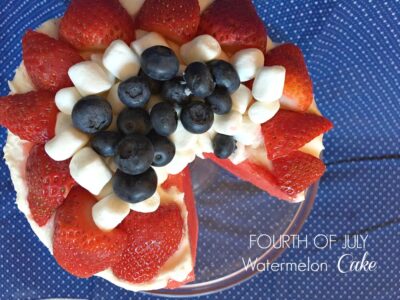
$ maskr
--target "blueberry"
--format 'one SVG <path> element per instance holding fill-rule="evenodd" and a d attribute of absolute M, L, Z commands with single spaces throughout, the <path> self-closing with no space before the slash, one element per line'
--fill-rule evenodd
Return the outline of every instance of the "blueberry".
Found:
<path fill-rule="evenodd" d="M 168 136 L 175 132 L 177 128 L 178 120 L 178 116 L 172 104 L 166 102 L 162 102 L 155 105 L 152 109 L 150 115 L 150 119 L 154 130 L 160 135 L 164 136 Z"/>
<path fill-rule="evenodd" d="M 188 65 L 186 69 L 184 74 L 184 78 L 188 87 L 193 95 L 203 98 L 207 97 L 211 95 L 215 87 L 215 83 L 213 79 L 212 75 L 208 68 L 206 64 L 199 62 L 195 62 Z"/>
<path fill-rule="evenodd" d="M 210 106 L 205 103 L 198 101 L 194 101 L 183 107 L 180 116 L 182 124 L 186 130 L 192 133 L 199 134 L 207 132 L 211 127 L 213 123 L 214 119 L 214 115 L 212 110 Z"/>
<path fill-rule="evenodd" d="M 117 146 L 117 152 L 114 158 L 115 162 L 119 169 L 125 173 L 132 175 L 136 175 L 140 174 L 144 172 L 149 168 L 153 161 L 154 155 L 154 149 L 152 144 L 148 138 L 142 135 L 134 134 L 123 138 Z"/>
<path fill-rule="evenodd" d="M 162 81 L 158 81 L 151 78 L 144 73 L 143 70 L 140 70 L 139 75 L 140 78 L 144 79 L 147 83 L 149 87 L 152 94 L 160 94 L 163 82 Z"/>
<path fill-rule="evenodd" d="M 182 77 L 177 77 L 173 79 L 165 82 L 163 85 L 161 93 L 161 97 L 165 100 L 178 105 L 182 105 L 189 102 L 189 96 L 190 92 L 188 93 L 187 87 Z"/>
<path fill-rule="evenodd" d="M 123 134 L 127 135 L 134 134 L 138 134 L 145 135 L 149 133 L 152 127 L 149 115 L 147 111 L 141 108 L 125 108 L 119 115 L 117 121 L 117 127 Z"/>
<path fill-rule="evenodd" d="M 206 98 L 206 102 L 210 105 L 215 114 L 221 115 L 229 113 L 232 107 L 232 100 L 230 95 L 227 90 L 223 87 L 216 87 L 214 91 L 210 96 Z"/>
<path fill-rule="evenodd" d="M 229 136 L 221 134 L 216 134 L 213 140 L 213 147 L 214 153 L 218 158 L 222 159 L 226 159 L 235 151 L 236 147 L 236 143 L 235 139 L 231 136 Z"/>
<path fill-rule="evenodd" d="M 93 136 L 93 137 L 91 141 L 91 147 L 99 154 L 105 157 L 110 157 L 115 155 L 117 146 L 122 137 L 120 133 L 108 131 L 102 131 L 97 133 Z"/>
<path fill-rule="evenodd" d="M 157 176 L 154 169 L 150 168 L 143 173 L 138 175 L 131 175 L 124 173 L 120 170 L 117 171 L 113 179 L 113 189 L 115 194 L 123 200 L 130 203 L 138 203 L 143 201 L 151 197 L 155 192 L 157 188 Z"/>
<path fill-rule="evenodd" d="M 240 80 L 239 76 L 233 66 L 227 62 L 222 60 L 214 60 L 207 63 L 213 76 L 217 86 L 225 87 L 231 95 L 233 93 L 240 87 Z"/>
<path fill-rule="evenodd" d="M 166 165 L 171 162 L 175 155 L 175 146 L 167 137 L 163 136 L 160 135 L 153 131 L 148 136 L 148 137 L 153 145 L 154 151 L 154 157 L 152 165 L 157 167 L 161 167 Z"/>
<path fill-rule="evenodd" d="M 120 83 L 118 90 L 118 95 L 122 103 L 129 107 L 135 108 L 138 107 L 144 107 L 148 102 L 151 96 L 151 92 L 148 84 L 146 80 L 140 77 L 136 76 L 128 79 Z"/>
<path fill-rule="evenodd" d="M 112 108 L 108 101 L 100 96 L 96 96 L 92 95 L 83 98 L 74 106 L 71 117 L 72 117 L 73 126 L 83 132 L 89 134 L 93 134 L 109 127 L 112 121 Z"/>
<path fill-rule="evenodd" d="M 141 60 L 141 67 L 146 74 L 153 79 L 161 81 L 165 81 L 174 78 L 177 74 L 179 70 L 179 63 L 178 59 L 175 54 L 170 48 L 162 46 L 154 46 L 147 49 L 142 53 Z"/>

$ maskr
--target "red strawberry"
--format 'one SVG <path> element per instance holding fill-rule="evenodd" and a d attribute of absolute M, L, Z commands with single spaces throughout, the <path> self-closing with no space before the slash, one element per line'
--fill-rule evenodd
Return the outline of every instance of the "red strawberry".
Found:
<path fill-rule="evenodd" d="M 35 145 L 30 151 L 26 166 L 26 179 L 29 191 L 28 196 L 28 201 L 32 217 L 39 226 L 44 226 L 48 221 L 56 210 L 62 203 L 75 183 L 70 175 L 69 166 L 69 161 L 57 162 L 51 159 L 46 153 L 43 145 Z"/>
<path fill-rule="evenodd" d="M 168 39 L 180 44 L 182 44 L 194 38 L 196 34 L 200 20 L 200 7 L 197 0 L 146 0 L 139 12 L 136 18 L 136 24 L 138 28 L 148 31 L 153 31 L 158 32 Z"/>
<path fill-rule="evenodd" d="M 245 48 L 257 48 L 264 52 L 266 51 L 267 39 L 267 33 L 263 22 L 259 17 L 251 1 L 249 0 L 217 0 L 206 9 L 201 16 L 198 34 L 209 34 L 213 36 L 218 40 L 222 47 L 227 52 L 232 53 Z"/>
<path fill-rule="evenodd" d="M 70 192 L 63 205 L 58 208 L 55 220 L 55 226 L 53 238 L 53 247 L 54 257 L 61 267 L 70 273 L 78 277 L 85 278 L 89 277 L 112 266 L 121 258 L 121 254 L 127 245 L 127 236 L 125 232 L 119 229 L 115 229 L 110 232 L 103 232 L 96 226 L 92 218 L 92 208 L 96 201 L 95 197 L 81 187 L 75 187 Z"/>
<path fill-rule="evenodd" d="M 279 158 L 273 161 L 273 173 L 276 177 L 281 190 L 289 196 L 294 198 L 299 193 L 303 191 L 320 178 L 324 173 L 326 168 L 323 162 L 319 159 L 311 155 L 298 151 L 296 151 L 284 157 Z"/>
<path fill-rule="evenodd" d="M 183 221 L 181 215 L 180 208 L 174 204 L 160 206 L 156 212 L 145 214 L 132 211 L 119 227 L 127 232 L 128 236 L 128 246 L 123 252 L 121 260 L 112 267 L 113 273 L 119 278 L 132 283 L 143 283 L 152 280 L 158 273 L 160 269 L 177 249 L 183 236 Z"/>
<path fill-rule="evenodd" d="M 293 110 L 305 112 L 310 106 L 313 100 L 313 90 L 311 78 L 310 78 L 301 49 L 292 44 L 284 44 L 273 49 L 267 53 L 265 63 L 266 66 L 280 65 L 286 67 L 286 76 L 283 96 L 280 101 L 283 107 Z"/>
<path fill-rule="evenodd" d="M 262 125 L 262 131 L 266 148 L 268 154 L 268 158 L 272 160 L 290 153 L 297 150 L 316 137 L 332 129 L 333 125 L 329 120 L 321 116 L 285 110 L 280 110 L 273 118 Z"/>
<path fill-rule="evenodd" d="M 28 31 L 22 39 L 23 57 L 25 66 L 30 77 L 36 88 L 43 90 L 56 91 L 62 88 L 73 85 L 68 75 L 68 69 L 73 65 L 83 60 L 82 59 L 78 52 L 68 44 L 62 41 L 56 40 L 44 34 L 33 31 Z"/>
<path fill-rule="evenodd" d="M 24 140 L 39 144 L 44 143 L 54 136 L 55 123 L 58 111 L 55 105 L 54 98 L 54 93 L 46 91 L 35 91 L 24 94 L 19 94 L 1 97 L 0 98 L 0 124 L 5 127 L 7 127 L 10 131 Z"/>
<path fill-rule="evenodd" d="M 60 24 L 60 37 L 69 43 L 77 49 L 84 50 L 105 49 L 113 41 L 119 39 L 124 40 L 127 44 L 135 39 L 135 30 L 133 21 L 127 12 L 120 4 L 118 0 L 72 0 Z"/>

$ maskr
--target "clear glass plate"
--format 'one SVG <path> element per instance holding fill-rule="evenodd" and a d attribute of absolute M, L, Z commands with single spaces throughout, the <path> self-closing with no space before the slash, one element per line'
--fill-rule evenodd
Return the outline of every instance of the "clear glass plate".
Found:
<path fill-rule="evenodd" d="M 192 166 L 192 177 L 199 219 L 199 240 L 196 265 L 195 269 L 196 281 L 174 290 L 159 290 L 148 293 L 159 296 L 176 297 L 195 296 L 214 293 L 238 284 L 257 274 L 257 272 L 250 269 L 245 270 L 242 258 L 258 262 L 274 261 L 285 250 L 272 248 L 264 249 L 254 246 L 250 248 L 249 243 L 250 234 L 266 234 L 277 239 L 282 235 L 293 235 L 299 232 L 310 212 L 318 189 L 318 182 L 308 189 L 306 199 L 303 203 L 294 204 L 281 201 L 272 197 L 249 184 L 242 181 L 207 160 L 197 159 Z"/>

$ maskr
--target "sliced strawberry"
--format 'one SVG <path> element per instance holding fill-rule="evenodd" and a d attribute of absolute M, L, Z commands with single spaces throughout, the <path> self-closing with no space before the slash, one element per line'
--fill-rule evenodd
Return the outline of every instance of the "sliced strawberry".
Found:
<path fill-rule="evenodd" d="M 319 159 L 311 155 L 298 151 L 296 151 L 284 157 L 279 158 L 273 161 L 273 173 L 276 177 L 281 190 L 289 196 L 294 198 L 299 193 L 303 191 L 320 178 L 324 173 L 326 168 L 323 162 Z"/>
<path fill-rule="evenodd" d="M 280 110 L 273 118 L 262 125 L 262 131 L 266 148 L 268 154 L 268 158 L 272 160 L 290 153 L 297 150 L 316 137 L 328 131 L 333 128 L 333 124 L 328 120 L 321 116 L 285 110 Z"/>
<path fill-rule="evenodd" d="M 0 98 L 0 125 L 8 128 L 13 133 L 21 138 L 21 139 L 40 144 L 44 143 L 54 136 L 55 123 L 58 111 L 55 105 L 54 98 L 54 93 L 46 91 L 35 91 L 24 94 L 19 94 L 1 97 Z"/>
<path fill-rule="evenodd" d="M 35 222 L 40 226 L 44 226 L 54 213 L 57 208 L 61 205 L 75 183 L 70 175 L 69 166 L 69 161 L 56 162 L 49 157 L 46 153 L 43 145 L 35 145 L 30 151 L 26 166 L 26 179 L 28 187 L 28 200 L 30 211 Z"/>
<path fill-rule="evenodd" d="M 264 52 L 266 51 L 267 39 L 267 33 L 263 22 L 259 17 L 251 1 L 249 0 L 216 0 L 203 13 L 201 16 L 198 34 L 209 34 L 215 37 L 219 42 L 224 50 L 229 53 L 237 52 L 239 50 L 247 48 L 257 48 Z"/>
<path fill-rule="evenodd" d="M 179 206 L 174 203 L 160 206 L 155 212 L 145 214 L 132 211 L 119 227 L 128 234 L 128 245 L 124 251 L 121 258 L 112 268 L 114 274 L 119 278 L 132 283 L 143 283 L 152 280 L 158 273 L 161 268 L 166 262 L 177 250 L 183 235 L 183 221 Z"/>
<path fill-rule="evenodd" d="M 66 43 L 52 38 L 44 34 L 33 31 L 28 31 L 24 36 L 22 40 L 23 58 L 26 69 L 36 88 L 43 90 L 56 91 L 62 88 L 71 86 L 73 85 L 68 75 L 68 69 L 73 65 L 83 60 L 76 50 Z"/>
<path fill-rule="evenodd" d="M 127 12 L 120 4 L 118 0 L 72 0 L 60 24 L 60 38 L 68 42 L 77 49 L 82 50 L 87 50 L 104 49 L 113 41 L 119 39 L 129 43 L 135 39 L 135 30 L 133 21 Z"/>
<path fill-rule="evenodd" d="M 196 34 L 200 20 L 200 8 L 198 0 L 146 0 L 140 10 L 136 18 L 136 24 L 138 28 L 148 31 L 154 31 L 159 33 L 168 39 L 180 44 L 182 44 L 194 38 Z"/>
<path fill-rule="evenodd" d="M 103 232 L 96 226 L 92 218 L 92 208 L 96 201 L 95 197 L 81 187 L 75 187 L 70 192 L 66 200 L 57 210 L 55 221 L 55 226 L 53 238 L 53 247 L 54 257 L 61 267 L 70 273 L 78 277 L 85 278 L 89 277 L 112 266 L 121 258 L 121 254 L 126 247 L 127 243 L 127 236 L 125 232 L 119 229 L 115 229 L 110 232 Z"/>
<path fill-rule="evenodd" d="M 268 66 L 280 65 L 286 67 L 286 76 L 283 96 L 280 100 L 282 107 L 292 110 L 300 111 L 304 112 L 308 110 L 313 100 L 313 91 L 312 82 L 308 72 L 302 52 L 300 48 L 292 44 L 284 44 L 273 49 L 266 54 L 265 65 Z"/>

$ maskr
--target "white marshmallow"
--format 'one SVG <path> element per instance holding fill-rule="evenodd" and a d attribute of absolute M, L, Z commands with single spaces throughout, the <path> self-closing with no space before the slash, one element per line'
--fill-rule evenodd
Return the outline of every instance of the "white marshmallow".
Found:
<path fill-rule="evenodd" d="M 92 61 L 86 61 L 76 64 L 69 69 L 68 73 L 71 80 L 82 96 L 85 96 L 93 94 L 97 94 L 109 90 L 112 86 L 114 82 L 108 75 L 104 68 L 97 63 Z"/>
<path fill-rule="evenodd" d="M 87 135 L 79 131 L 71 126 L 61 131 L 54 137 L 46 143 L 45 148 L 46 153 L 55 161 L 63 161 L 68 159 L 72 157 L 75 153 L 86 145 L 89 141 L 90 137 Z"/>
<path fill-rule="evenodd" d="M 120 100 L 119 96 L 118 95 L 118 90 L 120 83 L 120 81 L 112 86 L 107 96 L 107 99 L 112 107 L 113 113 L 117 115 L 126 107 Z"/>
<path fill-rule="evenodd" d="M 271 67 L 263 67 L 258 71 L 253 84 L 252 95 L 253 93 L 254 98 L 261 102 L 269 103 L 278 100 L 282 97 L 284 88 L 286 71 L 284 67 L 280 66 L 273 66 Z"/>
<path fill-rule="evenodd" d="M 99 194 L 97 195 L 96 196 L 97 200 L 100 200 L 113 193 L 113 189 L 112 178 L 103 188 Z"/>
<path fill-rule="evenodd" d="M 195 150 L 189 149 L 191 150 L 181 151 L 177 151 L 172 161 L 166 166 L 165 167 L 168 173 L 174 175 L 178 174 L 184 170 L 186 166 L 195 160 L 196 155 Z"/>
<path fill-rule="evenodd" d="M 208 6 L 214 2 L 214 0 L 199 0 L 200 11 L 201 13 L 206 9 L 207 9 Z"/>
<path fill-rule="evenodd" d="M 213 152 L 213 148 L 212 141 L 216 133 L 215 131 L 211 130 L 208 131 L 208 132 L 201 134 L 198 135 L 197 147 L 196 147 L 198 150 L 196 154 L 198 156 L 201 158 L 204 158 L 203 153 L 211 153 Z"/>
<path fill-rule="evenodd" d="M 117 197 L 115 194 L 110 194 L 95 204 L 92 208 L 92 216 L 95 223 L 101 230 L 106 231 L 110 231 L 117 227 L 126 217 L 130 211 L 129 203 L 126 202 Z"/>
<path fill-rule="evenodd" d="M 213 128 L 216 132 L 227 135 L 232 136 L 239 132 L 242 122 L 243 117 L 241 113 L 237 112 L 238 111 L 231 110 L 228 114 L 222 115 L 215 115 L 214 120 Z"/>
<path fill-rule="evenodd" d="M 130 46 L 135 51 L 138 56 L 141 56 L 143 52 L 147 49 L 151 47 L 160 45 L 161 46 L 169 47 L 169 46 L 165 39 L 159 34 L 155 32 L 151 32 L 132 42 Z"/>
<path fill-rule="evenodd" d="M 252 99 L 253 99 L 251 91 L 248 87 L 242 84 L 241 84 L 238 89 L 238 90 L 234 92 L 231 96 L 232 100 L 232 110 L 238 111 L 242 114 L 244 114 L 247 110 L 247 108 Z"/>
<path fill-rule="evenodd" d="M 175 144 L 176 150 L 183 151 L 191 149 L 196 143 L 197 141 L 197 135 L 193 134 L 189 132 L 185 129 L 180 121 L 179 120 L 178 125 L 176 130 L 170 137 L 171 141 Z"/>
<path fill-rule="evenodd" d="M 221 48 L 218 42 L 215 38 L 210 35 L 200 35 L 191 41 L 181 46 L 180 52 L 182 58 L 186 64 L 189 64 L 196 61 L 205 62 L 218 58 L 221 54 Z"/>
<path fill-rule="evenodd" d="M 150 213 L 155 211 L 159 208 L 161 200 L 158 192 L 156 192 L 149 198 L 141 202 L 132 204 L 129 204 L 130 209 L 137 212 L 144 213 Z"/>
<path fill-rule="evenodd" d="M 123 81 L 129 78 L 138 74 L 140 67 L 140 59 L 131 49 L 126 43 L 121 40 L 114 40 L 109 46 L 104 53 L 103 58 L 103 64 L 105 68 L 117 78 Z"/>
<path fill-rule="evenodd" d="M 90 147 L 85 147 L 74 154 L 71 160 L 70 165 L 70 173 L 73 179 L 81 186 L 86 189 L 94 195 L 99 195 L 105 185 L 109 182 L 112 177 L 112 173 L 106 164 L 100 156 Z"/>
<path fill-rule="evenodd" d="M 57 118 L 55 128 L 55 134 L 56 136 L 60 134 L 69 128 L 73 127 L 71 116 L 61 112 L 60 111 L 57 115 Z"/>
<path fill-rule="evenodd" d="M 129 15 L 130 14 L 132 16 L 136 15 L 139 11 L 143 4 L 145 0 L 119 0 L 120 4 L 125 8 Z"/>
<path fill-rule="evenodd" d="M 231 60 L 233 65 L 237 72 L 240 78 L 240 81 L 243 82 L 249 81 L 255 77 L 258 70 L 264 66 L 264 55 L 261 50 L 254 48 L 250 48 L 239 51 L 235 53 Z"/>
<path fill-rule="evenodd" d="M 280 108 L 280 103 L 278 99 L 277 101 L 266 103 L 255 101 L 257 102 L 253 103 L 249 109 L 248 114 L 251 121 L 258 124 L 262 124 L 273 118 Z"/>
<path fill-rule="evenodd" d="M 243 144 L 247 146 L 249 145 L 256 146 L 262 141 L 261 127 L 260 124 L 253 123 L 249 118 L 248 116 L 244 116 L 242 122 L 240 130 L 234 135 L 234 137 L 237 141 L 238 142 Z"/>
<path fill-rule="evenodd" d="M 114 157 L 106 157 L 108 158 L 104 158 L 104 160 L 107 165 L 112 172 L 115 173 L 117 172 L 118 168 L 117 164 L 115 162 Z"/>
<path fill-rule="evenodd" d="M 231 155 L 229 158 L 233 164 L 237 165 L 244 161 L 248 158 L 248 156 L 245 145 L 239 142 L 236 142 L 236 149 Z"/>
<path fill-rule="evenodd" d="M 156 172 L 157 176 L 158 185 L 160 185 L 164 183 L 167 179 L 168 177 L 168 173 L 165 167 L 153 167 L 154 171 Z"/>
<path fill-rule="evenodd" d="M 101 53 L 92 53 L 90 56 L 90 60 L 97 63 L 100 67 L 101 66 L 106 74 L 110 81 L 114 82 L 115 80 L 115 79 L 114 75 L 107 70 L 103 64 L 103 54 Z"/>
<path fill-rule="evenodd" d="M 82 97 L 79 92 L 75 87 L 68 87 L 60 90 L 56 93 L 55 98 L 55 103 L 58 109 L 62 112 L 66 114 L 71 115 L 73 108 L 75 105 Z"/>

